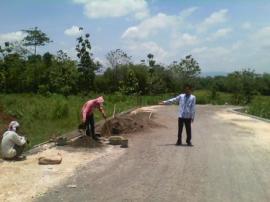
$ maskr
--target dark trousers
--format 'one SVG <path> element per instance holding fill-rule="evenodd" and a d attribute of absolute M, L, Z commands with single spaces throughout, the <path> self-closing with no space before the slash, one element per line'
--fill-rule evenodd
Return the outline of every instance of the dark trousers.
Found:
<path fill-rule="evenodd" d="M 186 132 L 187 136 L 186 143 L 191 143 L 191 119 L 182 118 L 178 118 L 178 142 L 182 142 L 182 133 L 183 127 L 185 124 Z"/>
<path fill-rule="evenodd" d="M 21 156 L 25 148 L 25 145 L 20 146 L 18 145 L 14 145 L 14 147 L 13 147 L 16 151 L 16 156 L 14 158 Z"/>
<path fill-rule="evenodd" d="M 89 136 L 95 137 L 95 127 L 94 116 L 92 112 L 91 114 L 87 116 L 85 124 L 86 124 L 86 135 Z"/>

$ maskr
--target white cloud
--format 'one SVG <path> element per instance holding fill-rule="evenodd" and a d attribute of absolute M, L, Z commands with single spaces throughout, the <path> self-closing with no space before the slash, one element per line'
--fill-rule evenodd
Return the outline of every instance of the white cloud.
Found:
<path fill-rule="evenodd" d="M 162 13 L 158 13 L 157 15 L 147 19 L 141 22 L 139 25 L 130 27 L 122 34 L 122 38 L 137 39 L 143 39 L 147 38 L 158 31 L 172 26 L 175 25 L 176 21 L 175 17 L 166 15 L 167 14 Z"/>
<path fill-rule="evenodd" d="M 213 34 L 212 33 L 208 39 L 209 41 L 213 41 L 219 39 L 219 38 L 223 38 L 225 37 L 232 32 L 232 29 L 230 28 L 223 28 L 218 30 L 214 33 Z"/>
<path fill-rule="evenodd" d="M 0 34 L 0 43 L 9 42 L 21 41 L 26 35 L 25 33 L 21 31 L 16 31 L 18 32 L 12 32 L 8 33 Z"/>
<path fill-rule="evenodd" d="M 252 26 L 250 22 L 247 22 L 243 23 L 241 27 L 246 30 L 252 29 L 251 28 Z"/>
<path fill-rule="evenodd" d="M 161 47 L 156 43 L 152 41 L 148 41 L 146 42 L 137 43 L 135 42 L 131 42 L 128 44 L 127 45 L 129 51 L 136 55 L 137 54 L 141 55 L 140 56 L 140 57 L 145 56 L 149 53 L 150 53 L 154 54 L 155 58 L 159 60 L 160 61 L 164 61 L 168 55 L 168 53 Z"/>
<path fill-rule="evenodd" d="M 64 31 L 64 34 L 68 36 L 80 36 L 78 35 L 82 34 L 83 31 L 81 30 L 80 29 L 78 26 L 73 26 L 69 28 Z"/>
<path fill-rule="evenodd" d="M 228 10 L 226 9 L 222 9 L 213 13 L 208 17 L 199 25 L 198 30 L 199 32 L 203 32 L 209 29 L 209 28 L 218 24 L 226 22 L 228 19 Z"/>
<path fill-rule="evenodd" d="M 263 29 L 258 30 L 256 34 L 254 35 L 258 38 L 261 39 L 265 39 L 270 37 L 270 26 L 266 27 L 261 28 Z"/>
<path fill-rule="evenodd" d="M 257 45 L 257 47 L 265 49 L 270 49 L 270 26 L 266 27 L 264 27 L 259 30 L 253 35 L 251 40 Z"/>
<path fill-rule="evenodd" d="M 190 16 L 197 10 L 198 10 L 198 7 L 192 7 L 185 9 L 180 12 L 180 17 L 185 18 L 186 18 Z"/>
<path fill-rule="evenodd" d="M 189 46 L 193 46 L 198 44 L 200 43 L 200 39 L 197 36 L 189 34 L 190 33 L 185 33 L 181 34 L 183 33 L 178 34 L 180 33 L 177 34 L 172 37 L 172 42 L 171 40 L 172 46 L 175 49 Z"/>
<path fill-rule="evenodd" d="M 72 1 L 76 3 L 83 4 L 84 6 L 84 13 L 87 17 L 92 18 L 97 18 L 116 17 L 120 17 L 129 15 L 133 15 L 136 19 L 142 19 L 148 16 L 149 15 L 148 4 L 146 0 L 74 0 Z"/>

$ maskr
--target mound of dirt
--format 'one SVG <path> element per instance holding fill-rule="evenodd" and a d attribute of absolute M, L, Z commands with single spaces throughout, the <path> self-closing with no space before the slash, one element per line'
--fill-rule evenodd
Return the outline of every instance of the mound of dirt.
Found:
<path fill-rule="evenodd" d="M 75 147 L 76 149 L 76 147 L 81 148 L 79 147 L 90 148 L 100 147 L 103 145 L 100 143 L 95 141 L 91 138 L 87 136 L 80 136 L 76 138 L 74 138 L 71 142 L 70 140 L 67 144 L 67 146 Z"/>
<path fill-rule="evenodd" d="M 116 117 L 106 121 L 101 128 L 100 132 L 102 136 L 108 137 L 109 136 L 123 134 L 132 133 L 146 129 L 161 126 L 155 122 L 154 119 L 154 115 L 153 111 L 136 110 L 138 111 L 133 111 L 125 114 L 121 114 L 117 116 Z"/>

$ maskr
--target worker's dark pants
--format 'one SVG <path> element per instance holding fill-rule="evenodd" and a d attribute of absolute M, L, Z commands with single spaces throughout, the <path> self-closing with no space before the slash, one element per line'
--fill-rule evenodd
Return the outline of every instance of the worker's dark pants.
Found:
<path fill-rule="evenodd" d="M 186 132 L 187 136 L 186 143 L 191 143 L 191 119 L 182 118 L 178 118 L 178 142 L 182 142 L 182 133 L 183 127 L 185 124 Z"/>
<path fill-rule="evenodd" d="M 14 158 L 21 156 L 25 148 L 25 145 L 20 146 L 18 145 L 14 145 L 14 147 L 13 147 L 16 151 L 16 156 Z"/>
<path fill-rule="evenodd" d="M 92 112 L 91 114 L 87 116 L 85 124 L 86 124 L 86 135 L 89 136 L 95 137 L 95 127 L 94 116 Z"/>

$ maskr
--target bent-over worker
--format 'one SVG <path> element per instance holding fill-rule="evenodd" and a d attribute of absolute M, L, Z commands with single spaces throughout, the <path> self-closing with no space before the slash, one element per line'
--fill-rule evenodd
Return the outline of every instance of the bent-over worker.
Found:
<path fill-rule="evenodd" d="M 82 114 L 82 121 L 86 129 L 86 135 L 88 136 L 92 135 L 92 137 L 94 140 L 98 140 L 98 136 L 95 134 L 95 130 L 94 113 L 94 109 L 97 108 L 102 114 L 104 118 L 105 119 L 106 119 L 106 115 L 104 110 L 103 107 L 104 100 L 102 96 L 99 97 L 88 101 L 83 105 L 81 112 Z"/>

